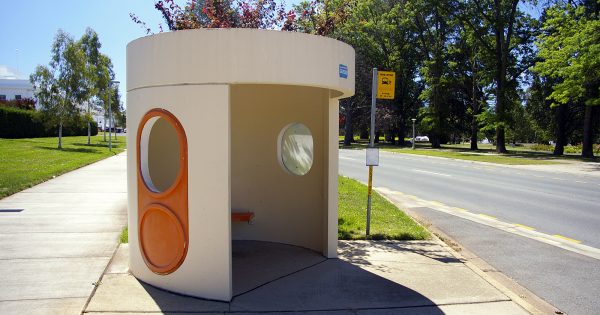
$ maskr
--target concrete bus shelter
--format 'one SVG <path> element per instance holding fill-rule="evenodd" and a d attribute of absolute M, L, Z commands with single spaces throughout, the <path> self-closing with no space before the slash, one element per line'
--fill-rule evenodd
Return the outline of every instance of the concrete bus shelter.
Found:
<path fill-rule="evenodd" d="M 180 31 L 153 35 L 135 40 L 127 45 L 128 161 L 128 196 L 130 255 L 130 270 L 139 280 L 170 291 L 210 299 L 229 301 L 233 296 L 232 240 L 250 240 L 289 244 L 314 250 L 329 258 L 337 257 L 338 99 L 354 95 L 354 50 L 344 43 L 328 38 L 297 33 L 247 29 L 213 29 Z"/>

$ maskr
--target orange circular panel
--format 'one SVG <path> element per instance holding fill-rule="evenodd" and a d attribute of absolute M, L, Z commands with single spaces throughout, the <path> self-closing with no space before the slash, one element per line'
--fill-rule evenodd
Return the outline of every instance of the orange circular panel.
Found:
<path fill-rule="evenodd" d="M 185 255 L 187 243 L 186 238 L 182 224 L 171 210 L 161 205 L 155 204 L 151 204 L 145 210 L 142 218 L 141 218 L 139 235 L 141 248 L 144 259 L 149 268 L 153 271 L 160 274 L 167 274 L 177 269 L 182 262 Z"/>

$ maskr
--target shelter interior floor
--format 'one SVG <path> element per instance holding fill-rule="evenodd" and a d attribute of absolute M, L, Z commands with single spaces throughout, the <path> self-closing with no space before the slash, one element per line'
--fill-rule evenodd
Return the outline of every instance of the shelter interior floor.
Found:
<path fill-rule="evenodd" d="M 315 265 L 328 259 L 317 252 L 308 249 L 292 245 L 278 243 L 259 241 L 233 240 L 232 246 L 233 295 L 236 296 L 246 293 L 271 282 Z"/>

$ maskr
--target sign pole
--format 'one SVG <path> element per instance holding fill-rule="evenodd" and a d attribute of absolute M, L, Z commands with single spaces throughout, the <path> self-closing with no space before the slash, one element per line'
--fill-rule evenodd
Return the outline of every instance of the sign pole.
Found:
<path fill-rule="evenodd" d="M 375 117 L 376 105 L 378 78 L 378 72 L 377 68 L 373 68 L 372 88 L 371 107 L 371 117 L 370 140 L 369 147 L 374 149 L 375 127 Z M 368 192 L 367 208 L 366 229 L 366 236 L 370 236 L 370 219 L 371 215 L 372 195 L 372 183 L 373 167 L 371 164 L 369 167 Z"/>

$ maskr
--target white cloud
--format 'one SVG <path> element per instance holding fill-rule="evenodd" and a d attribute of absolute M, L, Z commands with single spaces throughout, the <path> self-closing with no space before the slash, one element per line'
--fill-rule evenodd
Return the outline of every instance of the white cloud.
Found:
<path fill-rule="evenodd" d="M 16 70 L 7 66 L 3 65 L 0 65 L 0 79 L 23 79 L 21 74 Z"/>

